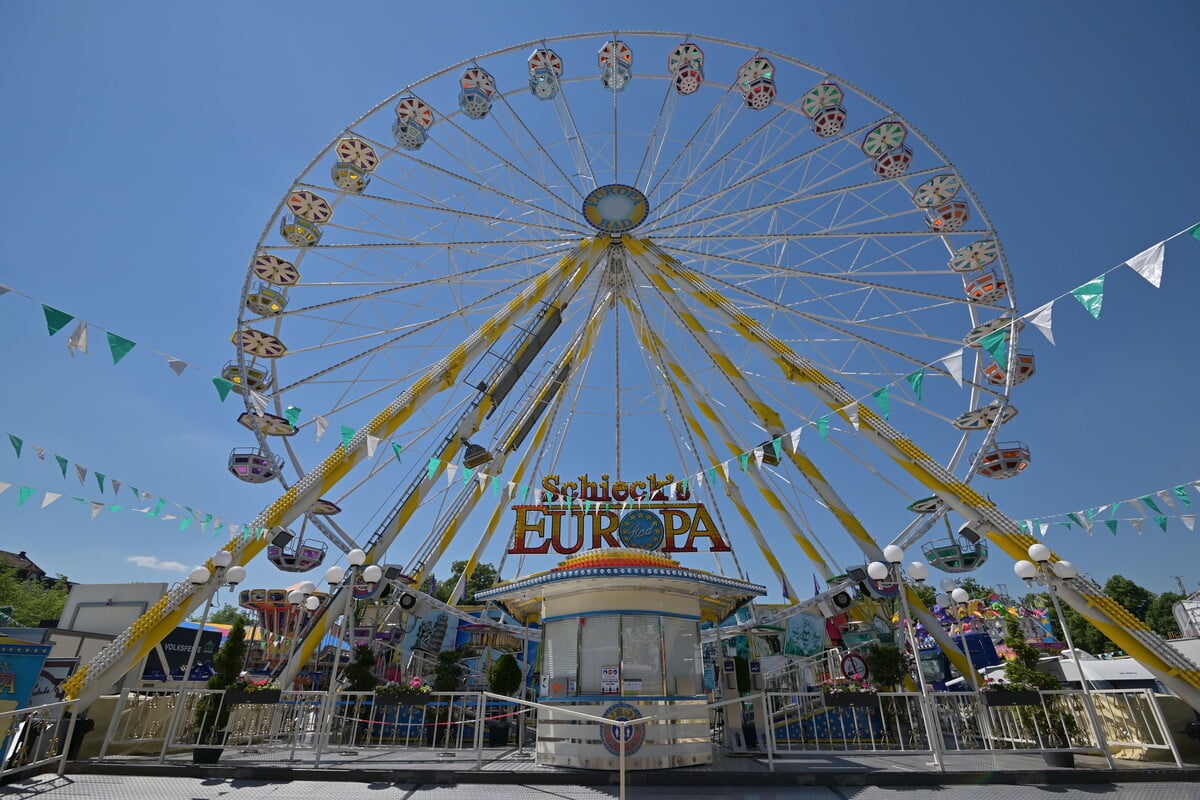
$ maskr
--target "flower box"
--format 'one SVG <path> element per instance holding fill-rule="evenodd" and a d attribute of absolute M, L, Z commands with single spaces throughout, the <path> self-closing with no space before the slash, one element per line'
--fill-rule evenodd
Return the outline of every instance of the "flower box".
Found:
<path fill-rule="evenodd" d="M 838 693 L 823 693 L 824 702 L 827 707 L 856 707 L 877 708 L 879 702 L 877 694 L 867 692 L 842 692 Z"/>
<path fill-rule="evenodd" d="M 272 705 L 279 702 L 281 695 L 281 689 L 259 689 L 251 691 L 240 689 L 230 689 L 225 691 L 225 701 L 227 705 L 244 704 Z"/>
<path fill-rule="evenodd" d="M 1009 690 L 1005 691 L 985 691 L 980 694 L 984 706 L 995 707 L 1029 705 L 1041 705 L 1041 697 L 1039 692 L 1035 690 Z"/>

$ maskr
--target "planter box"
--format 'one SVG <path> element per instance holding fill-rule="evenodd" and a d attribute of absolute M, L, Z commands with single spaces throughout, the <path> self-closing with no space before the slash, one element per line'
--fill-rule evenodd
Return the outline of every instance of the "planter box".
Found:
<path fill-rule="evenodd" d="M 227 690 L 225 694 L 225 701 L 226 705 L 245 704 L 265 704 L 272 705 L 279 702 L 282 689 L 262 689 L 254 691 L 234 690 Z"/>
<path fill-rule="evenodd" d="M 825 707 L 836 707 L 840 708 L 851 707 L 879 708 L 879 697 L 873 693 L 847 692 L 843 693 L 823 694 Z"/>
<path fill-rule="evenodd" d="M 984 705 L 990 707 L 1017 706 L 1036 706 L 1041 705 L 1041 697 L 1039 692 L 1031 690 L 1022 690 L 1020 691 L 981 692 L 980 696 Z"/>

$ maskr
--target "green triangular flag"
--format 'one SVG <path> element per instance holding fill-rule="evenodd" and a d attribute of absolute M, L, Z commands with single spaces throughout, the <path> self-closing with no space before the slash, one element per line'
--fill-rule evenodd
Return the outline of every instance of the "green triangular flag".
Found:
<path fill-rule="evenodd" d="M 429 460 L 427 467 L 427 479 L 432 480 L 436 472 L 440 462 L 437 458 L 431 457 Z"/>
<path fill-rule="evenodd" d="M 55 459 L 59 465 L 62 473 L 63 478 L 66 478 L 66 472 L 68 464 L 68 460 L 61 456 L 55 455 Z"/>
<path fill-rule="evenodd" d="M 43 304 L 42 306 L 46 319 L 49 335 L 53 336 L 60 330 L 72 321 L 75 318 L 71 315 Z"/>
<path fill-rule="evenodd" d="M 1060 522 L 1059 524 L 1069 530 L 1073 527 L 1071 522 Z"/>
<path fill-rule="evenodd" d="M 682 479 L 679 483 L 679 487 L 676 494 L 684 494 L 688 493 L 689 483 L 688 479 Z"/>
<path fill-rule="evenodd" d="M 296 427 L 301 413 L 301 409 L 297 407 L 288 405 L 285 410 L 285 417 L 293 427 Z"/>
<path fill-rule="evenodd" d="M 343 447 L 347 452 L 350 448 L 351 441 L 354 437 L 356 432 L 353 428 L 344 425 L 340 427 L 343 441 Z"/>
<path fill-rule="evenodd" d="M 715 485 L 717 481 L 717 472 L 715 467 L 710 467 L 707 471 L 710 477 L 710 485 Z"/>
<path fill-rule="evenodd" d="M 214 516 L 210 513 L 206 513 L 203 519 L 200 524 L 201 530 L 207 531 L 207 525 L 212 522 Z"/>
<path fill-rule="evenodd" d="M 18 500 L 18 506 L 22 505 L 37 491 L 34 487 L 19 487 Z"/>
<path fill-rule="evenodd" d="M 492 492 L 494 496 L 499 496 L 501 491 L 499 478 L 496 476 L 492 476 L 491 480 Z"/>
<path fill-rule="evenodd" d="M 1192 237 L 1200 241 L 1200 222 L 1198 224 L 1189 229 L 1188 232 Z"/>
<path fill-rule="evenodd" d="M 1090 508 L 1085 510 L 1085 515 L 1088 520 L 1091 521 L 1095 519 L 1097 512 L 1097 508 Z"/>
<path fill-rule="evenodd" d="M 1083 527 L 1082 521 L 1077 514 L 1073 513 L 1067 513 L 1068 518 L 1077 524 L 1081 527 Z"/>
<path fill-rule="evenodd" d="M 147 518 L 158 518 L 165 504 L 166 500 L 163 498 L 159 498 L 156 503 L 153 509 L 147 513 Z"/>
<path fill-rule="evenodd" d="M 392 442 L 391 444 L 398 462 L 402 462 L 401 454 L 402 452 L 402 447 L 398 443 Z"/>
<path fill-rule="evenodd" d="M 1162 515 L 1154 517 L 1155 521 L 1163 532 L 1166 532 L 1167 528 L 1167 517 Z"/>
<path fill-rule="evenodd" d="M 20 457 L 23 443 L 23 439 L 13 434 L 9 433 L 8 436 L 18 458 Z"/>
<path fill-rule="evenodd" d="M 781 437 L 776 437 L 770 442 L 776 459 L 782 459 L 782 450 Z M 682 481 L 682 482 L 686 490 L 686 480 Z"/>
<path fill-rule="evenodd" d="M 822 439 L 826 439 L 829 425 L 829 420 L 828 416 L 823 416 L 816 421 L 818 431 Z"/>
<path fill-rule="evenodd" d="M 1111 533 L 1115 536 L 1119 522 L 1118 520 L 1104 520 L 1105 524 L 1109 529 Z"/>
<path fill-rule="evenodd" d="M 1075 289 L 1071 293 L 1095 319 L 1099 319 L 1102 307 L 1105 275 L 1101 275 L 1087 283 Z"/>
<path fill-rule="evenodd" d="M 1018 524 L 1021 531 L 1025 533 L 1029 533 L 1029 527 L 1026 521 L 1020 521 Z"/>
<path fill-rule="evenodd" d="M 1118 507 L 1122 504 L 1123 501 L 1115 501 L 1110 508 L 1110 519 L 1115 518 Z"/>
<path fill-rule="evenodd" d="M 1191 507 L 1191 502 L 1184 486 L 1180 486 L 1174 487 L 1172 491 L 1179 500 L 1187 507 Z"/>
<path fill-rule="evenodd" d="M 985 336 L 980 339 L 980 344 L 995 360 L 1000 365 L 1001 369 L 1007 370 L 1008 346 L 1008 332 L 1007 328 L 1001 328 Z"/>
<path fill-rule="evenodd" d="M 740 465 L 741 471 L 747 471 L 749 458 L 749 453 L 738 454 L 737 459 Z"/>
<path fill-rule="evenodd" d="M 1155 513 L 1160 515 L 1163 513 L 1151 497 L 1148 495 L 1140 498 L 1140 500 L 1151 508 Z"/>
<path fill-rule="evenodd" d="M 184 516 L 186 517 L 181 517 L 179 528 L 179 531 L 182 532 L 192 523 L 193 518 Z"/>
<path fill-rule="evenodd" d="M 116 504 L 108 505 L 108 510 L 114 513 L 123 510 L 125 506 Z"/>
<path fill-rule="evenodd" d="M 529 489 L 528 485 L 519 485 L 519 495 L 521 500 L 524 501 L 528 495 Z"/>
<path fill-rule="evenodd" d="M 923 379 L 926 371 L 922 368 L 907 376 L 906 379 L 918 401 L 922 400 L 922 391 Z"/>
<path fill-rule="evenodd" d="M 462 475 L 463 485 L 465 486 L 469 484 L 473 478 L 474 472 L 471 468 L 462 467 Z"/>
<path fill-rule="evenodd" d="M 881 414 L 884 419 L 888 421 L 890 414 L 889 387 L 885 386 L 872 393 L 880 409 Z"/>
<path fill-rule="evenodd" d="M 106 476 L 105 474 L 98 471 L 94 471 L 93 474 L 97 481 L 99 488 L 100 493 L 103 494 L 105 488 L 104 483 Z"/>
<path fill-rule="evenodd" d="M 114 365 L 116 364 L 136 346 L 136 343 L 108 331 L 107 338 Z"/>
<path fill-rule="evenodd" d="M 221 377 L 215 377 L 211 379 L 218 392 L 221 401 L 224 402 L 230 391 L 234 386 L 233 382 Z"/>

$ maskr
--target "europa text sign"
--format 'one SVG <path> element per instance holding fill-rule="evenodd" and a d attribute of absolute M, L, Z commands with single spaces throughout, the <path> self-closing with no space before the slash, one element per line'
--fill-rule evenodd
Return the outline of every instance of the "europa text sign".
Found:
<path fill-rule="evenodd" d="M 609 481 L 607 474 L 594 483 L 585 474 L 577 481 L 561 482 L 556 474 L 543 479 L 542 489 L 551 500 L 550 504 L 515 505 L 516 518 L 509 553 L 570 555 L 585 550 L 626 547 L 666 553 L 695 552 L 701 549 L 722 552 L 730 550 L 703 504 L 686 502 L 691 495 L 668 474 L 663 481 L 650 474 L 645 481 Z"/>

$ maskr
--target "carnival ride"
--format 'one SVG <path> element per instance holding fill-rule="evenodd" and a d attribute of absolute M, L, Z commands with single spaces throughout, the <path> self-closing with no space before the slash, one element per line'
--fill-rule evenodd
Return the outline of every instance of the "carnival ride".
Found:
<path fill-rule="evenodd" d="M 1017 347 L 1021 323 L 1000 239 L 963 175 L 909 120 L 844 80 L 787 56 L 715 38 L 666 34 L 580 34 L 521 44 L 461 62 L 410 84 L 338 132 L 284 192 L 249 260 L 232 341 L 237 355 L 222 372 L 246 404 L 239 421 L 255 442 L 230 454 L 228 468 L 242 482 L 278 484 L 282 491 L 249 526 L 223 546 L 242 565 L 270 547 L 277 565 L 294 569 L 322 559 L 285 551 L 297 519 L 338 554 L 362 548 L 371 562 L 385 563 L 386 602 L 431 605 L 424 588 L 451 549 L 466 557 L 465 581 L 483 557 L 506 552 L 508 506 L 529 502 L 559 509 L 580 546 L 593 509 L 624 513 L 647 502 L 627 495 L 632 476 L 650 476 L 671 498 L 684 491 L 705 504 L 733 551 L 713 553 L 715 572 L 745 578 L 749 568 L 769 571 L 791 605 L 772 619 L 807 609 L 854 610 L 854 574 L 883 555 L 878 539 L 909 548 L 955 515 L 961 527 L 925 553 L 932 565 L 954 573 L 978 567 L 996 549 L 1020 560 L 1033 540 L 970 482 L 1019 476 L 1032 462 L 1027 444 L 996 441 L 1017 413 L 1010 396 L 1035 373 L 1033 354 Z M 1200 672 L 1084 577 L 1060 587 L 1061 596 L 1192 705 L 1200 709 Z M 68 695 L 86 705 L 217 588 L 216 577 L 203 586 L 181 583 L 67 682 Z M 542 494 L 550 475 L 581 489 L 601 477 L 626 485 L 626 498 L 593 503 L 569 491 Z M 299 664 L 312 653 L 352 577 L 300 629 Z M 826 585 L 804 602 L 793 581 L 802 556 Z M 908 602 L 951 658 L 954 644 L 908 586 Z M 917 515 L 906 525 L 893 522 L 906 506 Z"/>

